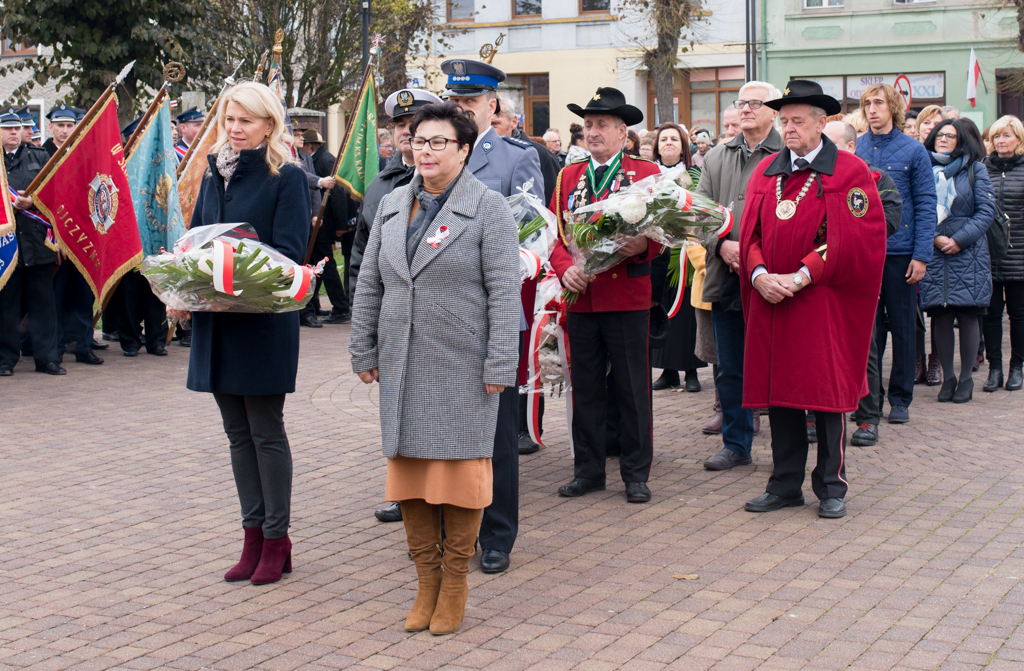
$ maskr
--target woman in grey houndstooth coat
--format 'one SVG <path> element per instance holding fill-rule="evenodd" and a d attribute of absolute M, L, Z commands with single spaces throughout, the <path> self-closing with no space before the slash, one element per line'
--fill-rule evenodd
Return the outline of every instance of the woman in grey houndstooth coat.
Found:
<path fill-rule="evenodd" d="M 386 196 L 378 209 L 363 259 L 354 302 L 350 348 L 353 369 L 365 383 L 379 382 L 383 451 L 388 460 L 385 500 L 400 501 L 410 550 L 417 567 L 420 591 L 405 626 L 409 631 L 455 632 L 462 623 L 468 590 L 466 578 L 483 509 L 490 504 L 492 489 L 491 459 L 497 419 L 499 391 L 516 383 L 520 310 L 518 237 L 515 223 L 504 199 L 463 169 L 476 139 L 476 127 L 451 103 L 437 103 L 419 109 L 410 127 L 418 172 L 411 183 Z M 445 527 L 444 556 L 440 553 L 442 515 Z"/>

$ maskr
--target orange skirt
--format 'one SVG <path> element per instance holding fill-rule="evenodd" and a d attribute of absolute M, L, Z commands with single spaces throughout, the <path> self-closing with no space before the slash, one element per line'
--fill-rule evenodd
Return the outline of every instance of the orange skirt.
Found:
<path fill-rule="evenodd" d="M 387 459 L 387 471 L 385 497 L 387 501 L 422 499 L 433 505 L 446 504 L 469 509 L 483 509 L 491 504 L 493 489 L 492 467 L 490 458 L 459 460 L 441 460 L 398 457 Z"/>

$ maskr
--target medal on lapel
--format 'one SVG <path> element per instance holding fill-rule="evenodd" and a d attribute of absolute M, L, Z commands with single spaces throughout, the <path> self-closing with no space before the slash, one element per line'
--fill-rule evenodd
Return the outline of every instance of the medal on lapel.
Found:
<path fill-rule="evenodd" d="M 440 225 L 434 235 L 425 239 L 425 242 L 430 245 L 435 249 L 437 249 L 441 242 L 450 235 L 450 229 L 445 225 Z"/>

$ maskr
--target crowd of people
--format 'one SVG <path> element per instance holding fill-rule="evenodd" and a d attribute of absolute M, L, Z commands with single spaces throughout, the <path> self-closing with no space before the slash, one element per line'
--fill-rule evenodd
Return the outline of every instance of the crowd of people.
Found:
<path fill-rule="evenodd" d="M 574 498 L 607 488 L 607 458 L 616 456 L 626 502 L 647 504 L 654 451 L 652 393 L 667 390 L 702 391 L 698 370 L 711 367 L 715 399 L 705 431 L 723 440 L 703 466 L 717 472 L 747 465 L 763 412 L 769 417 L 774 469 L 763 494 L 745 504 L 746 511 L 762 513 L 805 504 L 802 488 L 810 444 L 818 444 L 811 482 L 821 518 L 846 516 L 846 413 L 857 423 L 852 445 L 875 445 L 887 396 L 889 423 L 908 423 L 915 384 L 941 385 L 937 401 L 967 403 L 973 397 L 973 371 L 988 358 L 987 392 L 1024 386 L 1024 127 L 1016 117 L 1002 117 L 982 132 L 950 107 L 907 113 L 897 92 L 883 83 L 867 88 L 851 114 L 812 81 L 792 80 L 783 91 L 766 82 L 747 81 L 724 115 L 722 133 L 665 122 L 652 131 L 632 131 L 645 117 L 618 89 L 602 87 L 584 104 L 567 106 L 581 121 L 571 127 L 567 146 L 554 128 L 535 140 L 522 133 L 512 100 L 498 95 L 505 73 L 487 63 L 448 59 L 441 66 L 449 81 L 441 97 L 419 88 L 391 92 L 384 105 L 391 126 L 378 134 L 382 168 L 358 204 L 334 187 L 334 161 L 315 129 L 289 131 L 282 107 L 266 86 L 246 81 L 225 92 L 216 112 L 217 138 L 190 225 L 246 220 L 264 242 L 298 263 L 304 259 L 323 196 L 330 192 L 327 218 L 311 244 L 331 261 L 321 278 L 332 308 L 270 315 L 179 312 L 156 305 L 145 281 L 124 282 L 103 317 L 105 334 L 132 357 L 143 347 L 159 357 L 173 337 L 191 348 L 187 386 L 214 395 L 228 440 L 245 533 L 241 558 L 224 579 L 265 585 L 291 570 L 291 456 L 283 418 L 284 397 L 296 388 L 300 328 L 351 322 L 351 366 L 362 382 L 380 385 L 380 417 L 387 476 L 381 521 L 403 521 L 418 580 L 418 596 L 405 624 L 408 631 L 455 632 L 463 622 L 469 562 L 479 544 L 483 572 L 507 571 L 518 532 L 519 456 L 539 451 L 526 426 L 524 338 L 534 319 L 538 280 L 520 280 L 516 223 L 505 200 L 522 188 L 548 204 L 559 225 L 549 270 L 577 299 L 565 308 L 564 328 L 571 354 L 573 476 L 557 493 Z M 11 375 L 20 355 L 34 357 L 37 371 L 63 375 L 62 352 L 96 366 L 91 292 L 26 212 L 32 202 L 15 198 L 20 259 L 0 296 L 0 375 Z M 571 212 L 667 171 L 686 178 L 692 191 L 725 206 L 729 222 L 679 252 L 676 286 L 669 278 L 673 252 L 644 236 L 622 240 L 622 264 L 588 276 L 572 253 Z M 53 151 L 34 147 L 16 109 L 0 115 L 8 180 L 22 191 Z M 195 107 L 178 115 L 179 157 L 187 154 L 206 118 Z M 68 138 L 80 111 L 62 106 L 49 115 L 54 146 Z M 1011 353 L 1005 381 L 1001 347 L 1003 309 L 1009 314 Z M 892 366 L 886 385 L 880 363 L 892 334 Z M 343 273 L 333 261 L 336 242 L 343 244 Z M 683 305 L 670 319 L 665 305 Z"/>

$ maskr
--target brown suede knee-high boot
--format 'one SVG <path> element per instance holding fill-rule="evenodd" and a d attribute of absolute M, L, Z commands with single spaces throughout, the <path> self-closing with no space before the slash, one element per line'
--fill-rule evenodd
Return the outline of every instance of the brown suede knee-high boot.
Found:
<path fill-rule="evenodd" d="M 475 551 L 475 542 L 478 534 L 482 516 L 482 509 L 468 509 L 444 504 L 443 511 L 445 532 L 444 553 L 442 560 L 442 578 L 439 596 L 430 623 L 430 632 L 435 635 L 449 634 L 459 629 L 463 620 L 468 593 L 467 577 L 469 562 Z"/>
<path fill-rule="evenodd" d="M 422 631 L 429 628 L 441 585 L 441 506 L 429 504 L 424 499 L 402 500 L 401 505 L 409 550 L 416 567 L 418 579 L 418 593 L 413 607 L 406 620 L 405 627 L 406 631 Z"/>

